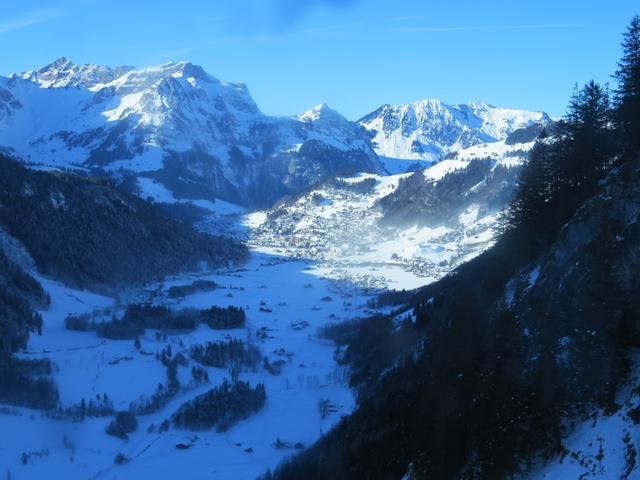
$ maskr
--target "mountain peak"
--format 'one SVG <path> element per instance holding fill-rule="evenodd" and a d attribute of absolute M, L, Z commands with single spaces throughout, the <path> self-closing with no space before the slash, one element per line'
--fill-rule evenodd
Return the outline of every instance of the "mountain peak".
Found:
<path fill-rule="evenodd" d="M 482 110 L 496 109 L 496 107 L 495 106 L 483 101 L 476 101 L 469 104 L 472 107 Z"/>
<path fill-rule="evenodd" d="M 197 80 L 201 80 L 207 82 L 217 82 L 218 80 L 209 75 L 204 69 L 203 67 L 194 64 L 188 61 L 180 61 L 178 62 L 170 62 L 159 66 L 158 69 L 166 71 L 175 77 L 193 78 Z"/>
<path fill-rule="evenodd" d="M 257 206 L 274 202 L 282 192 L 300 189 L 329 176 L 378 171 L 381 167 L 365 132 L 324 104 L 319 105 L 298 117 L 269 117 L 260 111 L 244 84 L 220 81 L 207 74 L 203 68 L 186 61 L 172 62 L 140 69 L 118 69 L 90 64 L 81 66 L 64 59 L 59 59 L 45 67 L 9 81 L 0 80 L 0 147 L 12 148 L 22 158 L 37 158 L 40 164 L 54 167 L 75 168 L 79 165 L 102 168 L 106 171 L 126 170 L 136 173 L 158 171 L 165 172 L 173 188 L 204 195 Z M 24 124 L 32 121 L 31 112 L 47 112 L 36 129 L 24 129 Z"/>
<path fill-rule="evenodd" d="M 39 78 L 50 78 L 54 76 L 59 76 L 66 72 L 70 72 L 73 68 L 77 66 L 66 57 L 63 56 L 58 58 L 52 62 L 42 67 L 35 72 L 35 75 Z M 27 73 L 33 76 L 34 71 L 26 72 Z"/>
<path fill-rule="evenodd" d="M 336 111 L 330 108 L 327 103 L 323 102 L 323 103 L 317 105 L 297 116 L 298 120 L 306 122 L 331 120 L 336 121 L 347 121 L 343 116 Z"/>
<path fill-rule="evenodd" d="M 62 56 L 58 58 L 49 64 L 41 68 L 37 73 L 43 73 L 55 69 L 64 69 L 74 65 L 67 57 Z"/>
<path fill-rule="evenodd" d="M 82 86 L 88 88 L 101 83 L 107 83 L 133 69 L 133 67 L 123 66 L 114 68 L 92 64 L 86 64 L 82 66 L 74 63 L 66 57 L 63 56 L 46 65 L 35 71 L 31 71 L 23 72 L 20 76 L 24 79 L 37 84 L 44 88 L 62 88 L 76 86 Z"/>
<path fill-rule="evenodd" d="M 380 156 L 410 160 L 422 160 L 437 161 L 443 158 L 446 154 L 478 144 L 505 140 L 514 130 L 536 124 L 549 122 L 550 118 L 545 113 L 495 107 L 485 102 L 479 101 L 467 104 L 450 105 L 437 99 L 429 98 L 402 105 L 385 105 L 358 121 L 370 134 L 376 147 L 376 151 Z"/>

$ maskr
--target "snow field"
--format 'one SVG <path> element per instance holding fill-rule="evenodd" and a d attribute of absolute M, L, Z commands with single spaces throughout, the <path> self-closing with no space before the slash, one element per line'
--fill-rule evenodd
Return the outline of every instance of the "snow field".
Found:
<path fill-rule="evenodd" d="M 16 408 L 0 412 L 1 427 L 16 433 L 9 444 L 0 446 L 0 474 L 10 472 L 14 479 L 44 478 L 54 472 L 57 478 L 188 478 L 251 479 L 295 453 L 295 449 L 276 449 L 273 445 L 277 438 L 292 445 L 298 441 L 307 447 L 355 407 L 354 397 L 346 384 L 347 375 L 334 361 L 334 344 L 316 336 L 317 328 L 325 324 L 362 315 L 366 299 L 354 285 L 336 283 L 312 274 L 307 263 L 284 261 L 280 258 L 256 254 L 244 268 L 233 271 L 178 276 L 163 283 L 162 288 L 189 283 L 195 279 L 213 280 L 224 288 L 193 294 L 182 299 L 154 298 L 155 303 L 167 303 L 176 308 L 236 305 L 247 309 L 247 329 L 213 330 L 203 324 L 194 332 L 168 334 L 166 341 L 157 341 L 154 330 L 148 330 L 141 339 L 141 352 L 157 352 L 169 344 L 175 353 L 186 352 L 192 344 L 236 338 L 253 342 L 270 361 L 286 360 L 282 373 L 275 376 L 258 367 L 257 372 L 241 372 L 239 380 L 266 384 L 267 398 L 264 409 L 223 433 L 213 431 L 191 432 L 172 428 L 166 433 L 148 432 L 150 425 L 157 426 L 186 401 L 208 390 L 230 376 L 225 369 L 207 368 L 211 383 L 194 387 L 188 384 L 189 370 L 179 366 L 179 377 L 184 388 L 167 406 L 154 414 L 138 417 L 139 427 L 127 442 L 107 435 L 104 430 L 111 418 L 92 419 L 76 422 L 49 419 L 37 412 Z M 166 382 L 164 367 L 151 355 L 144 355 L 135 349 L 131 340 L 118 341 L 98 338 L 95 334 L 68 331 L 63 326 L 67 313 L 80 313 L 114 306 L 114 299 L 70 289 L 50 280 L 40 279 L 52 298 L 51 308 L 43 313 L 45 324 L 43 336 L 34 335 L 24 356 L 31 358 L 49 357 L 57 366 L 53 379 L 59 384 L 62 406 L 70 406 L 105 392 L 114 402 L 116 410 L 122 410 L 141 395 L 150 395 L 159 382 Z M 318 403 L 326 398 L 338 410 L 321 419 Z M 133 460 L 124 465 L 114 465 L 114 456 L 120 452 Z M 141 292 L 129 292 L 129 299 L 140 298 L 160 285 L 154 285 Z M 45 452 L 41 457 L 32 453 L 26 466 L 20 463 L 22 452 Z M 267 328 L 268 338 L 259 339 L 255 332 Z M 192 445 L 188 450 L 176 450 L 177 443 Z M 309 325 L 298 330 L 292 326 L 302 321 Z M 272 312 L 258 311 L 263 301 Z M 190 361 L 188 368 L 197 363 Z"/>

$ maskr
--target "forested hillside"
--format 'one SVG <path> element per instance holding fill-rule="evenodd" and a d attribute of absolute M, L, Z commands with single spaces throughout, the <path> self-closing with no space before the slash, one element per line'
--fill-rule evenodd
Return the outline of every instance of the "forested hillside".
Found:
<path fill-rule="evenodd" d="M 546 459 L 566 452 L 563 442 L 574 424 L 598 412 L 626 417 L 634 414 L 617 401 L 616 392 L 630 380 L 633 354 L 640 345 L 640 280 L 637 275 L 640 263 L 640 17 L 635 17 L 623 39 L 624 56 L 615 75 L 618 83 L 612 99 L 607 89 L 591 81 L 574 93 L 567 114 L 551 134 L 543 135 L 520 179 L 513 204 L 501 222 L 501 237 L 495 247 L 450 275 L 417 293 L 405 310 L 415 319 L 376 337 L 376 351 L 388 351 L 387 346 L 397 346 L 386 362 L 362 349 L 362 340 L 372 329 L 357 329 L 348 343 L 346 358 L 353 368 L 352 382 L 360 391 L 358 410 L 308 450 L 266 478 L 289 479 L 365 478 L 494 479 L 527 476 Z M 629 437 L 620 478 L 634 478 L 637 450 Z"/>
<path fill-rule="evenodd" d="M 42 317 L 33 310 L 32 306 L 43 308 L 48 305 L 49 299 L 39 283 L 9 259 L 0 250 L 0 403 L 7 403 L 48 408 L 53 407 L 57 400 L 57 392 L 52 382 L 46 378 L 51 366 L 47 361 L 40 362 L 16 361 L 13 357 L 14 352 L 25 347 L 30 333 L 42 331 Z"/>
<path fill-rule="evenodd" d="M 244 260 L 248 255 L 245 247 L 233 241 L 198 233 L 189 226 L 166 217 L 157 207 L 121 190 L 109 181 L 62 173 L 38 172 L 26 169 L 15 161 L 2 157 L 0 161 L 0 224 L 2 245 L 0 249 L 0 402 L 49 409 L 56 405 L 58 396 L 55 385 L 49 378 L 52 367 L 48 360 L 17 360 L 12 353 L 25 348 L 30 334 L 42 332 L 42 318 L 34 309 L 47 308 L 49 299 L 42 287 L 25 269 L 36 268 L 43 274 L 72 285 L 100 290 L 130 285 L 161 278 L 167 274 L 198 268 L 202 261 L 213 267 Z"/>
<path fill-rule="evenodd" d="M 245 247 L 228 239 L 201 234 L 186 225 L 165 216 L 159 208 L 118 188 L 109 180 L 81 177 L 73 174 L 33 171 L 25 168 L 15 161 L 2 157 L 0 161 L 0 223 L 10 235 L 22 243 L 34 259 L 40 272 L 74 286 L 98 288 L 119 286 L 159 279 L 168 274 L 198 268 L 202 261 L 212 267 L 242 261 L 248 256 Z"/>

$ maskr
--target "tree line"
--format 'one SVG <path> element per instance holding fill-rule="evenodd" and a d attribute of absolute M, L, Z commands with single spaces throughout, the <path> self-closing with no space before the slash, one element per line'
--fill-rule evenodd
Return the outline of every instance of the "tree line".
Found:
<path fill-rule="evenodd" d="M 70 330 L 79 331 L 95 331 L 99 337 L 114 339 L 134 339 L 143 334 L 147 328 L 159 330 L 194 330 L 203 322 L 213 329 L 231 329 L 245 327 L 246 315 L 242 308 L 233 306 L 223 307 L 213 306 L 206 309 L 188 309 L 174 310 L 167 306 L 145 303 L 143 304 L 131 304 L 127 306 L 121 319 L 116 318 L 115 313 L 109 321 L 94 321 L 90 314 L 69 314 L 65 319 L 65 327 Z"/>

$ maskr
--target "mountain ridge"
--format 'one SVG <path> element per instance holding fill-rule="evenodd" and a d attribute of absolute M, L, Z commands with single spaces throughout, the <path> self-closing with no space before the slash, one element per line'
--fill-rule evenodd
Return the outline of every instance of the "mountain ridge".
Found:
<path fill-rule="evenodd" d="M 35 161 L 45 167 L 102 170 L 108 172 L 129 171 L 141 176 L 157 176 L 160 171 L 185 185 L 198 184 L 197 194 L 204 198 L 218 198 L 252 206 L 269 204 L 284 194 L 296 191 L 327 177 L 364 171 L 378 172 L 381 166 L 362 127 L 335 113 L 328 122 L 325 112 L 317 118 L 271 117 L 261 113 L 244 84 L 222 82 L 190 62 L 171 62 L 152 68 L 106 67 L 90 64 L 79 66 L 63 57 L 42 68 L 0 79 L 0 144 L 28 163 Z"/>
<path fill-rule="evenodd" d="M 386 104 L 357 121 L 369 132 L 377 154 L 383 157 L 411 160 L 439 161 L 447 154 L 479 144 L 504 140 L 514 131 L 531 125 L 548 123 L 552 120 L 547 113 L 507 108 L 499 108 L 485 102 L 473 102 L 469 104 L 449 104 L 437 99 L 426 99 L 407 104 Z"/>
<path fill-rule="evenodd" d="M 452 106 L 433 98 L 405 105 L 385 105 L 356 122 L 352 122 L 323 103 L 298 115 L 275 117 L 262 113 L 245 84 L 224 82 L 209 74 L 200 66 L 187 61 L 169 62 L 158 66 L 139 69 L 129 66 L 110 67 L 92 64 L 79 65 L 62 57 L 41 68 L 0 78 L 0 148 L 30 164 L 41 168 L 76 169 L 114 174 L 124 171 L 161 182 L 178 196 L 213 200 L 217 198 L 251 207 L 269 206 L 283 196 L 294 193 L 327 179 L 359 173 L 382 173 L 390 166 L 385 157 L 414 160 L 423 165 L 440 160 L 450 153 L 475 145 L 502 140 L 519 128 L 549 121 L 549 116 L 542 112 L 498 108 L 482 101 Z"/>

